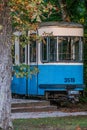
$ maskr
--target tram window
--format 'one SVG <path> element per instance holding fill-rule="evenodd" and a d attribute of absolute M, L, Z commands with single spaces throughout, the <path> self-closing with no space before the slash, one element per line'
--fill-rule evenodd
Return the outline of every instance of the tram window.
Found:
<path fill-rule="evenodd" d="M 62 61 L 60 60 L 65 60 L 78 61 L 82 59 L 80 58 L 82 54 L 79 52 L 83 49 L 82 48 L 80 44 L 82 44 L 78 42 L 80 42 L 80 38 L 78 37 L 59 37 L 58 40 L 58 45 L 59 51 L 58 49 L 59 55 L 59 60 Z M 80 46 L 80 50 L 79 48 Z"/>
<path fill-rule="evenodd" d="M 59 48 L 58 53 L 59 51 L 59 60 L 71 60 L 72 55 L 72 51 L 71 48 L 72 50 L 71 45 L 71 38 L 69 37 L 59 37 L 58 42 L 59 47 L 57 48 Z"/>
<path fill-rule="evenodd" d="M 61 37 L 62 36 L 58 37 L 58 39 L 57 41 L 57 37 L 45 37 L 44 40 L 46 42 L 42 42 L 42 62 L 56 62 L 60 61 L 59 62 L 67 61 L 76 62 L 74 61 L 78 62 L 82 60 L 82 39 L 79 37 L 69 37 L 63 36 Z"/>
<path fill-rule="evenodd" d="M 30 46 L 30 62 L 36 62 L 36 41 L 31 41 Z"/>
<path fill-rule="evenodd" d="M 20 63 L 25 63 L 25 47 L 22 47 L 20 44 L 19 48 L 20 50 L 19 49 L 20 56 L 19 54 L 20 59 L 19 57 Z"/>
<path fill-rule="evenodd" d="M 42 44 L 42 62 L 55 62 L 57 59 L 57 37 L 47 37 L 43 39 Z"/>

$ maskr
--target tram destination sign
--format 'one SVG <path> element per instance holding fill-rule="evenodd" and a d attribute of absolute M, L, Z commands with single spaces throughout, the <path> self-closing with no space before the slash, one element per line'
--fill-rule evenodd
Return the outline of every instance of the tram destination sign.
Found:
<path fill-rule="evenodd" d="M 53 32 L 47 33 L 48 32 L 43 32 L 44 33 L 41 35 L 45 36 L 53 36 Z"/>

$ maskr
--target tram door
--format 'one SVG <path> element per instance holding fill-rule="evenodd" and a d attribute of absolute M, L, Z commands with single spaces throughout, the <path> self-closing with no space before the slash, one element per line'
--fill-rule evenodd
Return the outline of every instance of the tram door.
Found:
<path fill-rule="evenodd" d="M 37 77 L 37 73 L 34 73 L 33 75 L 34 68 L 38 68 L 38 64 L 37 61 L 38 63 L 37 58 L 37 46 L 36 41 L 31 41 L 29 45 L 28 46 L 28 64 L 30 65 L 31 71 L 30 77 L 28 79 L 28 87 L 27 85 L 28 89 L 28 95 L 37 95 L 38 91 L 38 87 L 37 89 L 38 84 L 36 83 L 38 83 L 37 79 L 38 81 Z"/>
<path fill-rule="evenodd" d="M 20 46 L 22 45 L 18 43 L 20 43 L 20 38 L 16 37 L 15 40 L 15 64 L 19 65 L 22 64 L 26 64 L 30 66 L 31 70 L 35 70 L 34 69 L 34 67 L 38 67 L 37 64 L 37 52 L 36 45 L 36 41 L 32 41 L 27 45 L 24 47 Z M 37 73 L 35 74 L 33 74 L 33 71 L 30 72 L 28 69 L 29 72 L 27 73 L 30 73 L 28 79 L 26 76 L 21 78 L 16 78 L 16 76 L 12 82 L 12 88 L 14 88 L 14 90 L 12 90 L 14 94 L 15 93 L 29 95 L 37 95 Z M 27 68 L 26 71 L 27 72 Z M 16 91 L 17 89 L 17 93 Z"/>

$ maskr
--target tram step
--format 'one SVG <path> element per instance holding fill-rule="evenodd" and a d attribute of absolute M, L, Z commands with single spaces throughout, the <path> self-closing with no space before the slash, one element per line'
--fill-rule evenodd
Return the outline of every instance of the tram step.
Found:
<path fill-rule="evenodd" d="M 56 111 L 57 109 L 57 107 L 56 106 L 52 106 L 48 105 L 49 106 L 35 106 L 31 107 L 33 106 L 27 107 L 16 107 L 11 109 L 12 114 L 13 113 L 22 112 L 43 112 Z"/>
<path fill-rule="evenodd" d="M 45 106 L 50 105 L 50 102 L 48 101 L 31 101 L 27 102 L 15 102 L 11 104 L 12 109 L 13 108 L 22 107 L 28 107 L 41 106 Z"/>

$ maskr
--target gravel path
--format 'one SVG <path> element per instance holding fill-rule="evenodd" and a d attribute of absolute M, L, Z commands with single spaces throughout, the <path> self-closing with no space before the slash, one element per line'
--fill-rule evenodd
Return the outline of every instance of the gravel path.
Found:
<path fill-rule="evenodd" d="M 39 118 L 52 117 L 58 117 L 71 116 L 85 115 L 87 115 L 87 112 L 75 112 L 69 113 L 71 112 L 65 113 L 67 112 L 56 111 L 58 112 L 32 112 L 26 113 L 28 112 L 24 113 L 12 113 L 11 116 L 12 119 L 22 119 L 35 118 Z"/>

